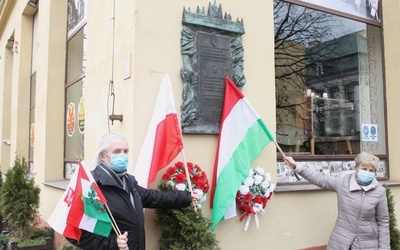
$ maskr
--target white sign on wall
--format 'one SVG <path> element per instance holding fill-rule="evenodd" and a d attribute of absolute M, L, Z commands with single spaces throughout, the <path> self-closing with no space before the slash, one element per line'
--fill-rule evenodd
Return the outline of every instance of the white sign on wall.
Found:
<path fill-rule="evenodd" d="M 378 137 L 377 124 L 362 124 L 361 137 L 361 141 L 372 141 L 376 142 L 378 141 Z"/>

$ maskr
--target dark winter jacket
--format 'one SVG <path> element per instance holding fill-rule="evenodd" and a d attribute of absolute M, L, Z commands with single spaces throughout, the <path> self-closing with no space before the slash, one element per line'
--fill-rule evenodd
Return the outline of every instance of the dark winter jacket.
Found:
<path fill-rule="evenodd" d="M 106 166 L 101 164 L 92 171 L 93 176 L 107 201 L 107 204 L 118 227 L 122 234 L 128 231 L 128 245 L 130 250 L 145 250 L 145 242 L 144 219 L 143 208 L 157 208 L 161 207 L 168 208 L 175 208 L 189 206 L 192 200 L 190 192 L 182 191 L 165 191 L 145 189 L 139 186 L 134 176 L 127 174 L 122 177 L 118 177 L 115 173 Z M 71 239 L 66 239 L 73 244 L 83 249 L 104 250 L 118 249 L 116 232 L 113 229 L 108 237 L 104 237 L 90 233 L 82 229 L 82 235 L 79 242 Z"/>
<path fill-rule="evenodd" d="M 371 184 L 362 188 L 357 183 L 355 174 L 350 174 L 343 177 L 337 177 L 325 175 L 298 163 L 295 170 L 299 174 L 312 183 L 322 188 L 336 192 L 338 201 L 338 215 L 335 226 L 330 236 L 327 249 L 341 250 L 339 249 L 347 250 L 351 247 L 352 250 L 373 250 L 390 249 L 389 215 L 385 188 L 378 184 L 375 178 Z"/>

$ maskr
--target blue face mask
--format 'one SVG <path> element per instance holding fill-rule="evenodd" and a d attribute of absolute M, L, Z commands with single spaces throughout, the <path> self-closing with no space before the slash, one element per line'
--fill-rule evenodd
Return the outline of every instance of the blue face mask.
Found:
<path fill-rule="evenodd" d="M 369 185 L 375 177 L 375 173 L 363 170 L 360 169 L 357 175 L 357 177 L 358 181 L 364 184 Z"/>
<path fill-rule="evenodd" d="M 110 156 L 111 160 L 109 164 L 111 169 L 112 169 L 117 172 L 125 172 L 127 169 L 128 160 L 128 156 L 125 154 L 124 153 L 120 154 L 112 155 Z"/>

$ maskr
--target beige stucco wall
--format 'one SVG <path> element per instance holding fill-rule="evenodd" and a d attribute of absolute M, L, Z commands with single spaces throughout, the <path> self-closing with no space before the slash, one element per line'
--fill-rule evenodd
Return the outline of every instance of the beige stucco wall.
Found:
<path fill-rule="evenodd" d="M 400 16 L 397 14 L 400 13 L 400 0 L 395 0 L 393 1 L 382 1 L 383 21 L 384 48 L 385 68 L 386 94 L 387 110 L 386 108 L 387 118 L 387 129 L 388 147 L 389 161 L 391 180 L 400 181 L 400 169 L 399 165 L 400 159 L 400 154 L 398 153 L 400 149 L 399 128 L 400 115 L 398 111 L 400 108 L 400 101 L 399 103 L 400 94 L 398 84 L 398 77 L 399 67 L 398 60 L 400 57 L 400 50 L 398 46 L 398 42 L 400 39 Z M 395 209 L 398 222 L 400 217 L 400 188 L 398 187 L 392 187 L 392 191 L 394 195 L 394 201 L 396 205 Z"/>
<path fill-rule="evenodd" d="M 149 123 L 163 74 L 170 73 L 178 114 L 181 102 L 182 84 L 179 73 L 182 63 L 180 51 L 181 25 L 183 7 L 189 8 L 194 12 L 198 6 L 207 8 L 209 1 L 185 1 L 179 0 L 115 1 L 115 20 L 114 15 L 114 1 L 105 1 L 100 4 L 95 0 L 88 0 L 87 46 L 87 64 L 85 94 L 86 101 L 85 158 L 90 163 L 100 136 L 109 131 L 125 134 L 131 146 L 129 171 L 132 172 Z M 36 121 L 35 158 L 36 183 L 41 187 L 41 215 L 46 221 L 64 191 L 43 184 L 43 183 L 62 179 L 63 173 L 64 100 L 65 40 L 66 1 L 47 1 L 41 0 L 39 14 Z M 335 194 L 324 191 L 299 191 L 295 192 L 276 192 L 268 204 L 265 214 L 260 216 L 260 230 L 256 230 L 253 220 L 247 232 L 243 232 L 244 222 L 240 222 L 238 217 L 220 223 L 215 231 L 222 249 L 297 249 L 326 244 L 337 215 Z M 275 107 L 273 6 L 271 2 L 262 0 L 251 2 L 223 0 L 217 3 L 222 5 L 224 12 L 231 13 L 234 20 L 243 18 L 246 33 L 243 37 L 246 83 L 243 92 L 273 133 L 275 133 Z M 399 0 L 383 2 L 384 20 L 386 85 L 389 156 L 391 180 L 400 182 L 400 169 L 397 165 L 400 160 L 398 154 L 400 147 L 397 130 L 400 119 L 398 100 L 400 96 L 397 81 L 399 50 L 397 44 L 400 34 L 400 11 Z M 18 107 L 25 102 L 15 89 L 5 83 L 10 76 L 4 73 L 11 69 L 6 63 L 11 55 L 15 57 L 12 77 L 12 81 L 26 82 L 26 75 L 27 59 L 18 57 L 5 48 L 6 41 L 14 31 L 21 36 L 26 27 L 27 17 L 20 14 L 26 10 L 26 3 L 17 0 L 5 25 L 1 27 L 0 48 L 1 65 L 0 76 L 0 97 L 5 98 L 4 93 L 12 91 L 12 107 Z M 187 160 L 199 164 L 211 179 L 217 140 L 216 135 L 183 135 Z M 5 99 L 0 100 L 0 133 L 8 133 L 16 139 L 20 136 L 27 138 L 19 124 L 21 120 L 14 118 L 23 115 L 20 111 L 14 114 L 4 105 Z M 270 143 L 252 165 L 259 166 L 271 173 L 275 182 L 276 153 L 274 145 Z M 146 215 L 147 249 L 157 249 L 160 232 L 154 222 L 154 212 L 148 209 Z M 107 118 L 107 99 L 110 79 L 113 79 L 116 98 L 115 114 L 123 114 L 123 121 L 110 124 Z M 12 160 L 13 151 L 0 144 L 2 170 L 7 169 L 7 161 Z M 131 77 L 124 80 L 124 56 L 132 54 L 130 65 Z M 395 196 L 396 210 L 400 212 L 400 187 L 391 187 Z M 210 218 L 211 212 L 208 200 L 203 206 L 202 214 Z M 158 185 L 157 181 L 151 187 Z"/>
<path fill-rule="evenodd" d="M 391 176 L 395 175 L 397 180 L 400 180 L 400 168 L 397 166 L 400 161 L 400 156 L 399 152 L 400 146 L 399 133 L 398 135 L 399 128 L 400 112 L 399 114 L 400 105 L 399 98 L 400 96 L 398 83 L 399 79 L 398 80 L 399 67 L 398 60 L 400 57 L 400 51 L 398 48 L 398 42 L 400 39 L 400 16 L 395 13 L 399 13 L 400 7 L 399 1 L 390 1 L 390 3 L 385 3 L 383 6 L 385 26 L 384 25 L 385 47 L 384 55 L 385 57 L 386 86 L 387 117 L 389 151 L 391 166 L 396 166 L 395 168 L 391 168 Z"/>

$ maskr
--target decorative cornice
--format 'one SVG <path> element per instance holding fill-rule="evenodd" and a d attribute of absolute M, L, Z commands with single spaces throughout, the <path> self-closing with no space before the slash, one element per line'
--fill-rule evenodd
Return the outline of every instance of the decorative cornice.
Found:
<path fill-rule="evenodd" d="M 209 3 L 208 11 L 205 15 L 205 9 L 197 7 L 196 13 L 192 13 L 190 9 L 186 10 L 184 6 L 183 10 L 183 14 L 182 23 L 185 24 L 190 24 L 204 26 L 217 29 L 231 32 L 241 34 L 245 34 L 243 19 L 235 21 L 232 21 L 231 14 L 227 14 L 226 11 L 223 17 L 223 13 L 221 3 L 218 7 L 214 1 L 214 4 Z"/>

